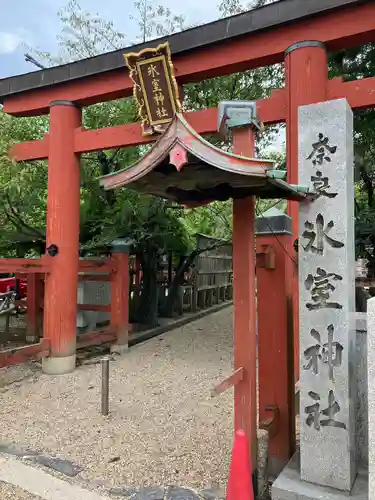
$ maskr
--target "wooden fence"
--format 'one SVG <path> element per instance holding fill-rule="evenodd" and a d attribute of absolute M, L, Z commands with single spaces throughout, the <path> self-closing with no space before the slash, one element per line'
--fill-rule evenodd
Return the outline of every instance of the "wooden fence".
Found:
<path fill-rule="evenodd" d="M 180 286 L 177 300 L 173 313 L 181 315 L 188 312 L 193 312 L 210 307 L 223 301 L 232 300 L 233 294 L 232 277 L 233 273 L 232 258 L 232 244 L 223 244 L 222 240 L 199 234 L 197 236 L 196 248 L 199 253 L 192 266 L 187 272 L 184 280 L 184 284 Z M 163 309 L 162 304 L 167 299 L 170 287 L 175 271 L 171 271 L 171 256 L 166 256 L 165 261 L 169 261 L 167 270 L 163 270 L 159 273 L 158 286 L 159 310 Z M 142 293 L 142 281 L 137 278 L 137 273 L 134 268 L 131 277 L 130 297 L 129 299 L 130 309 L 135 309 Z"/>
<path fill-rule="evenodd" d="M 194 276 L 194 283 L 192 293 L 192 309 L 209 307 L 222 301 L 231 300 L 233 296 L 233 276 L 232 245 L 230 244 L 219 246 L 220 240 L 203 235 L 197 235 L 197 250 L 208 249 L 196 257 Z"/>
<path fill-rule="evenodd" d="M 0 346 L 10 349 L 21 348 L 26 344 L 25 351 L 19 354 L 18 359 L 26 358 L 28 353 L 34 354 L 35 348 L 26 345 L 40 342 L 43 337 L 43 313 L 44 277 L 49 268 L 45 264 L 46 258 L 39 259 L 0 260 L 0 271 L 10 273 L 14 270 L 17 278 L 27 280 L 27 299 L 19 300 L 14 292 L 4 294 L 0 298 Z M 113 315 L 111 297 L 115 283 L 116 267 L 113 262 L 113 257 L 80 259 L 77 296 L 77 347 L 84 347 L 114 340 L 116 336 L 111 324 Z M 199 254 L 187 275 L 184 284 L 179 290 L 176 311 L 180 315 L 209 307 L 220 302 L 232 299 L 232 245 L 221 245 L 221 241 L 202 235 L 197 235 L 197 249 Z M 135 257 L 130 257 L 129 262 L 129 309 L 139 300 L 143 285 Z M 170 264 L 167 273 L 162 272 L 159 284 L 159 303 L 166 299 L 173 276 Z M 12 364 L 12 356 L 0 353 L 0 365 Z M 46 345 L 39 344 L 40 353 L 46 354 Z"/>
<path fill-rule="evenodd" d="M 0 260 L 0 272 L 9 273 L 13 271 L 18 279 L 27 280 L 27 299 L 19 300 L 14 292 L 1 294 L 0 301 L 1 312 L 0 317 L 0 347 L 6 350 L 0 350 L 0 367 L 23 362 L 32 357 L 41 357 L 49 355 L 49 343 L 43 336 L 44 280 L 49 271 L 50 259 L 43 256 L 39 259 L 8 259 Z M 101 304 L 81 303 L 77 305 L 78 315 L 83 311 L 105 312 L 110 314 L 110 320 L 105 328 L 85 332 L 77 338 L 77 348 L 113 341 L 116 339 L 116 328 L 112 321 L 116 316 L 115 304 L 111 304 L 109 296 L 108 300 Z M 113 258 L 109 258 L 89 260 L 79 260 L 79 283 L 86 281 L 98 283 L 111 282 L 112 289 L 118 285 L 115 279 L 117 271 Z"/>

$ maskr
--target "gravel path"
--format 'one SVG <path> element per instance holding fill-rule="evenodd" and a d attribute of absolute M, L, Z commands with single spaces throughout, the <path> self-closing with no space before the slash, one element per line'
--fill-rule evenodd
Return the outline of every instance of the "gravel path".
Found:
<path fill-rule="evenodd" d="M 134 487 L 168 484 L 187 485 L 194 488 L 215 487 L 224 488 L 227 480 L 233 432 L 233 391 L 229 390 L 217 398 L 211 398 L 210 389 L 221 379 L 231 373 L 233 344 L 232 308 L 228 308 L 129 349 L 129 353 L 110 364 L 110 417 L 104 417 L 99 414 L 100 396 L 100 365 L 82 366 L 73 373 L 59 377 L 38 376 L 9 387 L 1 396 L 0 417 L 2 424 L 1 440 L 75 462 L 85 468 L 79 475 L 83 480 L 104 482 L 107 487 L 121 486 Z"/>
<path fill-rule="evenodd" d="M 1 500 L 42 500 L 42 498 L 34 495 L 22 489 L 7 483 L 0 481 L 0 496 Z"/>

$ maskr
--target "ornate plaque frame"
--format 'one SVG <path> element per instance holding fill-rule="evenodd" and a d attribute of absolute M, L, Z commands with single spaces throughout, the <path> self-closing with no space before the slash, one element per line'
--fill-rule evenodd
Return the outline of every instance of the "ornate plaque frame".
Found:
<path fill-rule="evenodd" d="M 130 72 L 130 77 L 133 83 L 133 94 L 136 100 L 138 108 L 138 114 L 141 120 L 142 132 L 145 137 L 157 133 L 163 133 L 176 114 L 182 112 L 179 91 L 174 72 L 169 43 L 159 44 L 156 48 L 146 48 L 137 53 L 132 53 L 124 54 L 125 63 Z"/>

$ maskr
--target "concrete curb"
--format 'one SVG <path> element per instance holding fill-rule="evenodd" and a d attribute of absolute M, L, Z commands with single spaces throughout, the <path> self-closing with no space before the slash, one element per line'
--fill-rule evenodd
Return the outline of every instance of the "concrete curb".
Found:
<path fill-rule="evenodd" d="M 129 347 L 134 346 L 138 344 L 151 339 L 162 334 L 183 326 L 209 315 L 219 311 L 233 305 L 233 301 L 229 301 L 203 310 L 196 313 L 191 313 L 184 317 L 178 319 L 170 323 L 136 334 L 131 335 L 131 338 L 129 338 Z"/>
<path fill-rule="evenodd" d="M 16 486 L 32 494 L 47 500 L 110 500 L 109 496 L 104 496 L 76 485 L 67 482 L 55 477 L 40 469 L 26 465 L 14 458 L 0 456 L 0 481 Z"/>

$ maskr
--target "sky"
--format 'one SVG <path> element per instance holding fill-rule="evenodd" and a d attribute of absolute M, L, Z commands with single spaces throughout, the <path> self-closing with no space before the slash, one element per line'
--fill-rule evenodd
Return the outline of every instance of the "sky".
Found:
<path fill-rule="evenodd" d="M 33 65 L 24 60 L 24 54 L 27 50 L 24 45 L 38 48 L 56 55 L 57 51 L 56 35 L 60 32 L 61 26 L 57 13 L 61 8 L 67 5 L 69 0 L 14 0 L 10 2 L 3 0 L 10 7 L 1 9 L 0 24 L 0 78 L 3 78 L 32 71 L 36 69 Z M 114 22 L 116 28 L 134 40 L 137 35 L 137 26 L 135 21 L 130 19 L 131 14 L 135 12 L 133 0 L 78 0 L 83 9 L 94 14 L 98 13 L 102 18 Z M 203 23 L 211 21 L 219 17 L 217 5 L 220 0 L 189 0 L 185 2 L 177 2 L 173 0 L 160 0 L 156 2 L 168 7 L 176 14 L 184 14 L 189 23 Z M 177 10 L 182 4 L 184 9 Z"/>

